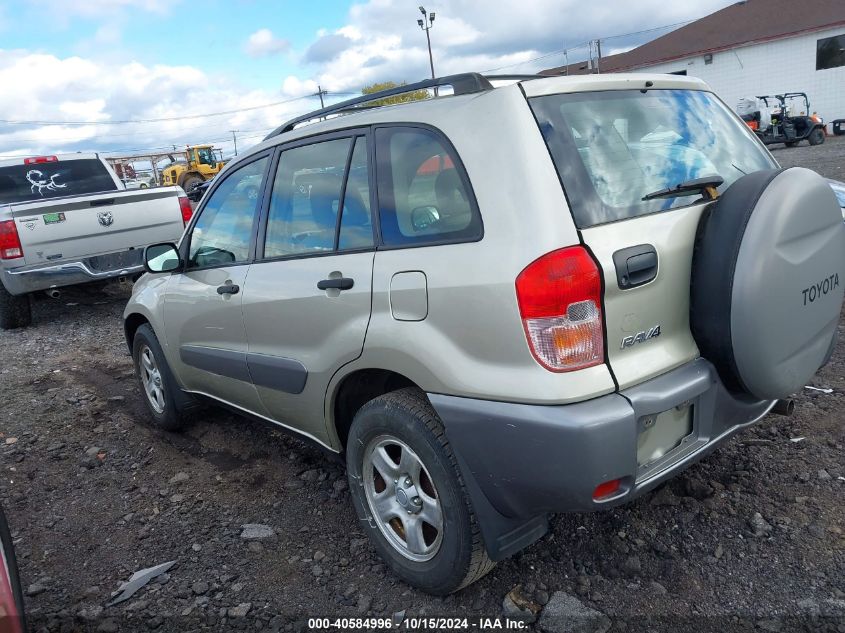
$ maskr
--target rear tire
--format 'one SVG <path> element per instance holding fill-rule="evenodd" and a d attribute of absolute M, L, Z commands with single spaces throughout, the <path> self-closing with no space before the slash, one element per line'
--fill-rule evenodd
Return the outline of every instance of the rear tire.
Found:
<path fill-rule="evenodd" d="M 409 584 L 431 594 L 446 595 L 471 584 L 489 572 L 496 564 L 489 559 L 456 461 L 441 421 L 423 393 L 413 388 L 406 388 L 377 397 L 366 404 L 355 414 L 347 445 L 347 470 L 353 504 L 363 527 L 374 547 L 393 572 Z"/>
<path fill-rule="evenodd" d="M 171 431 L 180 431 L 188 422 L 187 415 L 196 402 L 187 394 L 182 391 L 171 372 L 156 336 L 149 324 L 143 324 L 137 328 L 133 342 L 133 359 L 141 390 L 141 394 L 155 425 L 162 430 Z"/>
<path fill-rule="evenodd" d="M 815 128 L 810 134 L 808 138 L 809 144 L 813 146 L 819 145 L 824 143 L 825 139 L 825 134 L 821 128 Z"/>
<path fill-rule="evenodd" d="M 29 295 L 11 295 L 0 282 L 0 328 L 5 330 L 19 328 L 28 327 L 32 321 L 32 317 L 30 299 Z"/>

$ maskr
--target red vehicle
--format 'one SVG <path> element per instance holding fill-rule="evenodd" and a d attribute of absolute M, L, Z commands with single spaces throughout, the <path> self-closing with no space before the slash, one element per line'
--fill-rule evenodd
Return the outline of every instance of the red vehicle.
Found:
<path fill-rule="evenodd" d="M 0 633 L 23 633 L 26 629 L 24 615 L 23 599 L 14 552 L 12 539 L 4 513 L 0 509 L 0 560 L 2 564 L 0 568 Z"/>

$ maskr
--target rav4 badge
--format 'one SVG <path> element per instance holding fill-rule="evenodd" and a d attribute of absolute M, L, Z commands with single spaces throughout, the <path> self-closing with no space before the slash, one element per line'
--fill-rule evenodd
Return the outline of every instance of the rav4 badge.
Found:
<path fill-rule="evenodd" d="M 660 335 L 661 331 L 661 326 L 658 324 L 644 331 L 641 331 L 633 335 L 624 337 L 622 340 L 620 349 L 624 349 L 633 346 L 633 345 L 647 341 Z"/>

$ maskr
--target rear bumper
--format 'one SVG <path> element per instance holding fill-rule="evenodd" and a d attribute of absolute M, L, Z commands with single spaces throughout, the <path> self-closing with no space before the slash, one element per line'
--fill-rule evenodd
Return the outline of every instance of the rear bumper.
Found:
<path fill-rule="evenodd" d="M 144 249 L 133 249 L 52 264 L 41 264 L 2 269 L 2 282 L 7 291 L 15 296 L 36 291 L 81 284 L 141 273 L 144 269 L 142 261 Z"/>
<path fill-rule="evenodd" d="M 446 431 L 472 495 L 477 514 L 483 505 L 490 521 L 501 525 L 484 533 L 488 549 L 505 551 L 503 558 L 544 533 L 538 521 L 526 522 L 549 513 L 598 510 L 617 505 L 641 495 L 706 455 L 733 434 L 763 417 L 775 403 L 771 401 L 742 401 L 727 392 L 710 362 L 699 359 L 633 388 L 578 404 L 553 406 L 530 405 L 477 400 L 434 394 L 428 396 L 444 423 Z M 647 419 L 660 413 L 692 405 L 692 431 L 676 446 L 652 463 L 640 465 L 637 458 L 638 434 Z M 597 485 L 616 478 L 622 480 L 618 493 L 598 501 L 592 498 Z"/>

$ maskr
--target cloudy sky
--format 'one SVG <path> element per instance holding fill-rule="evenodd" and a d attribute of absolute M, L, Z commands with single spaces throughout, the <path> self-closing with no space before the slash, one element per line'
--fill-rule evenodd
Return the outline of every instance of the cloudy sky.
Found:
<path fill-rule="evenodd" d="M 265 133 L 289 117 L 318 107 L 317 86 L 329 91 L 328 102 L 359 94 L 362 87 L 377 81 L 416 81 L 429 75 L 425 35 L 417 25 L 419 0 L 312 1 L 266 0 L 62 0 L 58 2 L 0 2 L 0 157 L 85 150 L 126 153 L 211 141 L 231 153 L 233 129 L 238 130 L 239 149 L 259 141 Z M 587 58 L 586 41 L 601 37 L 604 54 L 622 51 L 667 32 L 666 27 L 706 15 L 731 3 L 725 0 L 686 2 L 611 0 L 523 0 L 507 2 L 484 0 L 426 1 L 426 9 L 437 14 L 431 34 L 436 74 L 441 75 L 467 71 L 528 72 L 564 64 L 563 49 L 569 49 L 569 62 Z"/>

